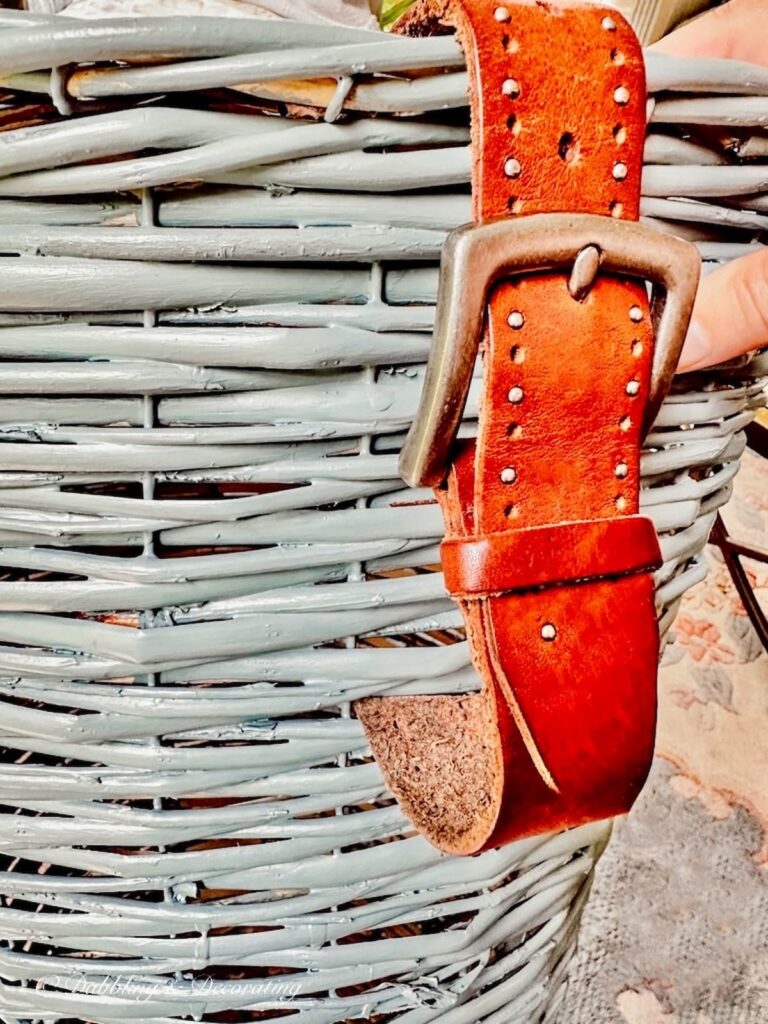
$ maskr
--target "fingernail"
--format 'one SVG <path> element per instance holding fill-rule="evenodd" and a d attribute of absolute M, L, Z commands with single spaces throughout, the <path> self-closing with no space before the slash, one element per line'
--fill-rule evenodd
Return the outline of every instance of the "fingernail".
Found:
<path fill-rule="evenodd" d="M 713 348 L 709 334 L 698 321 L 693 321 L 689 328 L 678 365 L 678 372 L 685 372 L 709 365 L 713 360 Z"/>

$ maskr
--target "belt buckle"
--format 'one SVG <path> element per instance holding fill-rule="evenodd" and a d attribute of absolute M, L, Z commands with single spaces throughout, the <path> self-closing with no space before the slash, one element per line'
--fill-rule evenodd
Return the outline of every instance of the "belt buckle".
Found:
<path fill-rule="evenodd" d="M 484 313 L 488 294 L 500 280 L 524 272 L 573 268 L 569 288 L 576 302 L 585 296 L 599 269 L 644 279 L 662 288 L 653 292 L 651 310 L 655 339 L 650 391 L 643 422 L 643 437 L 648 432 L 672 381 L 688 326 L 700 274 L 700 257 L 693 244 L 631 221 L 620 221 L 596 214 L 534 214 L 515 220 L 507 218 L 461 227 L 450 233 L 443 249 L 433 342 L 418 412 L 401 451 L 399 471 L 410 486 L 437 486 L 444 481 L 450 462 L 450 452 L 463 414 L 478 349 L 484 331 Z"/>

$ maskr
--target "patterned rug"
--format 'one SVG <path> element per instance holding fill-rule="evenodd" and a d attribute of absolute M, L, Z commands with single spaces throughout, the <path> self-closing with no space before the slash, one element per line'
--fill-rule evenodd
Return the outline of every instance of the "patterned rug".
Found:
<path fill-rule="evenodd" d="M 711 576 L 687 595 L 675 626 L 676 642 L 667 653 L 660 684 L 661 706 L 656 766 L 637 806 L 618 826 L 599 867 L 583 927 L 580 951 L 573 966 L 570 990 L 559 1019 L 560 1024 L 765 1024 L 768 1020 L 768 664 L 718 551 L 710 551 Z M 747 451 L 725 519 L 731 536 L 768 548 L 768 463 Z M 763 607 L 768 609 L 768 566 L 747 563 Z"/>

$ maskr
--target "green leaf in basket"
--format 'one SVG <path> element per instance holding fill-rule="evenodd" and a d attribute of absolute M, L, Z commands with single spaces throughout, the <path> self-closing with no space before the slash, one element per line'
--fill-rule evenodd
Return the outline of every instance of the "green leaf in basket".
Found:
<path fill-rule="evenodd" d="M 384 0 L 381 12 L 381 23 L 383 28 L 388 30 L 409 8 L 413 4 L 414 0 Z"/>

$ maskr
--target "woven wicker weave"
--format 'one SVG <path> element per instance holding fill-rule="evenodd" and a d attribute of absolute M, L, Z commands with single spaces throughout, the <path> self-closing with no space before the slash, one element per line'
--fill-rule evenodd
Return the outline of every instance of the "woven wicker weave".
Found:
<path fill-rule="evenodd" d="M 0 1016 L 9 1021 L 271 1020 L 298 1013 L 305 1024 L 364 1019 L 412 1024 L 518 1024 L 554 1019 L 587 881 L 609 825 L 529 840 L 473 859 L 446 859 L 410 831 L 369 757 L 350 702 L 372 694 L 463 692 L 477 686 L 455 608 L 435 570 L 442 521 L 430 495 L 402 489 L 396 456 L 419 394 L 433 316 L 440 248 L 447 230 L 469 219 L 466 85 L 461 56 L 452 38 L 413 40 L 276 21 L 177 18 L 81 23 L 65 17 L 0 11 L 0 235 L 2 251 L 0 413 L 0 691 L 3 743 Z M 739 65 L 649 61 L 652 105 L 642 212 L 698 241 L 708 266 L 746 252 L 768 225 L 768 73 Z M 662 628 L 667 632 L 682 593 L 705 574 L 701 553 L 716 509 L 726 501 L 759 387 L 755 363 L 681 380 L 662 410 L 643 458 L 644 508 L 660 530 L 665 562 L 656 579 Z"/>

